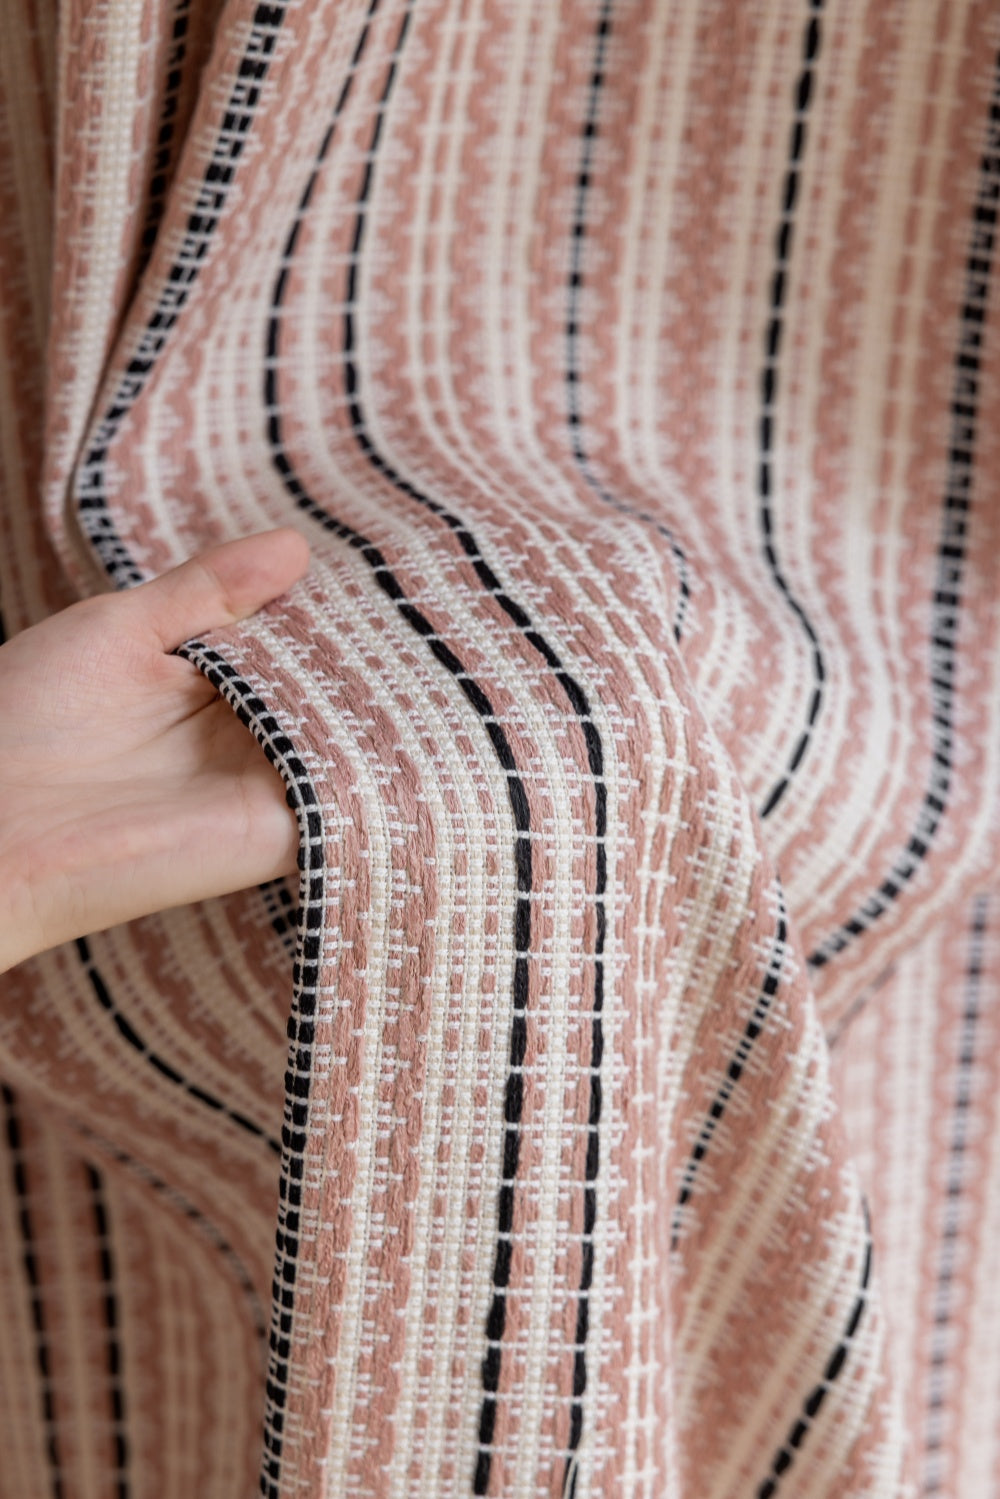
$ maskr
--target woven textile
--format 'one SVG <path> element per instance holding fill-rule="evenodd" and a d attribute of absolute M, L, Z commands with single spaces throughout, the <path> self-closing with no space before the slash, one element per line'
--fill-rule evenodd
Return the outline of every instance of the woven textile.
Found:
<path fill-rule="evenodd" d="M 9 1499 L 284 1499 L 625 1496 L 629 1499 L 995 1499 L 1000 1492 L 1000 903 L 998 899 L 1000 355 L 996 230 L 1000 201 L 1000 8 L 977 0 L 3 0 L 0 30 L 0 611 L 7 636 L 84 595 L 139 583 L 216 541 L 291 522 L 311 541 L 310 575 L 255 618 L 184 647 L 279 766 L 301 826 L 301 877 L 98 933 L 34 959 L 0 978 L 0 1496 Z"/>

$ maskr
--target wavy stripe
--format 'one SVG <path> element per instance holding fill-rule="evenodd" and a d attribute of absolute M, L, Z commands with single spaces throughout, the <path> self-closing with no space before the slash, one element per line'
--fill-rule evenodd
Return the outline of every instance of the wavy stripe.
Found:
<path fill-rule="evenodd" d="M 278 1206 L 261 1483 L 264 1499 L 279 1499 L 297 1267 L 300 1249 L 303 1168 L 306 1145 L 324 898 L 324 834 L 319 800 L 305 766 L 273 714 L 219 652 L 192 640 L 176 652 L 198 666 L 247 726 L 288 785 L 287 800 L 299 819 L 301 888 L 298 948 L 294 963 Z M 190 295 L 219 224 L 252 125 L 287 7 L 283 0 L 257 5 L 213 149 L 176 255 L 163 280 L 160 294 L 75 478 L 74 491 L 79 524 L 110 579 L 119 587 L 134 586 L 145 579 L 118 532 L 107 502 L 105 471 L 109 448 L 127 414 L 143 390 Z"/>
<path fill-rule="evenodd" d="M 110 1017 L 118 1033 L 160 1076 L 206 1108 L 221 1115 L 246 1133 L 263 1140 L 272 1151 L 280 1154 L 280 1144 L 259 1125 L 241 1112 L 231 1108 L 216 1096 L 193 1082 L 151 1048 L 113 999 L 105 981 L 93 960 L 87 938 L 78 938 L 73 945 L 83 966 L 91 988 L 101 1007 Z"/>
<path fill-rule="evenodd" d="M 527 1042 L 526 1013 L 531 939 L 531 828 L 527 798 L 513 752 L 485 692 L 407 596 L 379 547 L 315 502 L 298 475 L 284 445 L 278 378 L 281 310 L 301 228 L 358 66 L 378 0 L 372 0 L 345 82 L 305 188 L 286 244 L 282 268 L 276 281 L 268 330 L 264 398 L 274 464 L 294 502 L 311 518 L 361 552 L 382 590 L 456 681 L 483 722 L 505 777 L 516 831 L 514 854 L 518 892 L 514 920 L 515 959 L 508 1077 L 505 1088 L 505 1121 L 492 1297 L 486 1320 L 487 1351 L 482 1366 L 483 1389 L 473 1493 L 487 1494 L 490 1481 L 512 1251 L 514 1188 L 519 1160 L 523 1092 L 522 1069 Z M 414 8 L 407 4 L 393 50 L 366 155 L 348 267 L 344 315 L 345 382 L 353 437 L 371 467 L 396 489 L 440 519 L 456 537 L 482 585 L 552 671 L 583 731 L 594 792 L 596 837 L 594 991 L 591 1019 L 591 1084 L 581 1249 L 581 1276 L 574 1341 L 573 1399 L 571 1409 L 570 1458 L 582 1434 L 582 1396 L 586 1383 L 586 1345 L 592 1275 L 601 1096 L 600 1061 L 603 1050 L 603 951 L 605 939 L 607 866 L 605 845 L 607 814 L 603 746 L 586 695 L 524 609 L 504 588 L 472 532 L 461 518 L 406 479 L 373 444 L 361 399 L 354 312 L 368 206 L 388 104 Z"/>
<path fill-rule="evenodd" d="M 120 537 L 107 503 L 106 470 L 108 451 L 123 422 L 144 389 L 189 298 L 215 234 L 252 125 L 289 0 L 264 0 L 256 6 L 245 46 L 205 173 L 173 260 L 164 277 L 159 297 L 120 379 L 115 393 L 97 425 L 86 453 L 73 478 L 72 491 L 78 523 L 109 578 L 118 589 L 144 582 L 144 576 Z"/>
<path fill-rule="evenodd" d="M 703 1120 L 684 1170 L 673 1215 L 671 1238 L 671 1251 L 678 1247 L 684 1210 L 691 1197 L 697 1175 L 735 1090 L 741 1079 L 756 1042 L 765 1026 L 782 977 L 788 935 L 786 911 L 783 892 L 779 884 L 777 891 L 779 914 L 765 978 L 741 1038 L 727 1066 L 725 1075 Z"/>
<path fill-rule="evenodd" d="M 495 1424 L 513 1240 L 514 1184 L 519 1166 L 523 1099 L 522 1067 L 527 1046 L 528 967 L 533 937 L 531 895 L 533 868 L 530 810 L 524 781 L 508 738 L 488 695 L 419 609 L 412 604 L 379 547 L 316 502 L 300 478 L 284 444 L 278 371 L 282 309 L 300 230 L 362 56 L 379 0 L 372 0 L 345 81 L 296 212 L 272 298 L 264 392 L 268 432 L 274 466 L 296 504 L 313 520 L 360 552 L 382 591 L 456 682 L 483 724 L 504 776 L 515 832 L 513 855 L 517 889 L 513 925 L 514 959 L 508 1075 L 504 1095 L 504 1132 L 501 1185 L 498 1198 L 498 1234 L 492 1281 L 493 1291 L 486 1326 L 487 1349 L 482 1370 L 484 1393 L 479 1421 L 479 1451 L 472 1485 L 477 1495 L 487 1493 L 492 1460 L 491 1445 Z M 390 482 L 398 477 L 372 446 L 360 405 L 358 369 L 350 356 L 354 347 L 352 304 L 356 290 L 354 279 L 363 237 L 364 211 L 387 102 L 413 10 L 406 7 L 390 63 L 368 153 L 352 249 L 351 279 L 345 300 L 345 343 L 353 431 L 366 457 Z M 399 478 L 397 485 L 413 498 L 422 498 L 412 485 Z M 448 516 L 443 506 L 426 501 L 435 514 Z M 461 526 L 461 533 L 480 552 L 470 533 Z"/>
<path fill-rule="evenodd" d="M 685 554 L 671 530 L 646 511 L 640 510 L 619 498 L 603 485 L 593 468 L 586 446 L 580 396 L 582 377 L 580 354 L 588 201 L 593 180 L 593 162 L 595 146 L 599 133 L 600 101 L 606 75 L 606 53 L 612 30 L 612 18 L 615 0 L 603 0 L 596 30 L 595 53 L 589 84 L 587 105 L 581 135 L 581 156 L 576 183 L 576 195 L 570 233 L 570 265 L 567 284 L 567 315 L 565 327 L 567 416 L 573 457 L 590 490 L 603 504 L 650 526 L 668 543 L 673 559 L 678 581 L 678 598 L 672 627 L 675 640 L 679 645 L 690 606 L 690 568 Z"/>
<path fill-rule="evenodd" d="M 759 459 L 758 469 L 759 521 L 764 556 L 776 586 L 801 627 L 810 647 L 813 682 L 802 728 L 785 770 L 763 800 L 759 815 L 764 821 L 775 811 L 804 760 L 821 710 L 826 670 L 819 637 L 805 609 L 792 590 L 781 567 L 775 542 L 774 495 L 774 436 L 779 388 L 779 357 L 785 321 L 785 305 L 795 234 L 795 213 L 808 134 L 808 111 L 814 91 L 816 66 L 821 44 L 820 16 L 824 0 L 809 0 L 809 16 L 802 44 L 802 66 L 794 91 L 794 118 L 789 135 L 789 154 L 782 192 L 781 212 L 775 236 L 775 258 L 770 285 L 770 313 L 765 336 L 765 356 L 760 378 Z"/>
<path fill-rule="evenodd" d="M 171 31 L 171 46 L 167 60 L 166 85 L 160 111 L 160 120 L 151 164 L 153 173 L 149 186 L 145 222 L 140 242 L 140 259 L 138 269 L 139 276 L 149 261 L 166 205 L 176 133 L 176 118 L 186 56 L 191 0 L 176 0 Z"/>
<path fill-rule="evenodd" d="M 146 1187 L 169 1203 L 172 1208 L 192 1224 L 201 1237 L 222 1257 L 247 1300 L 255 1332 L 262 1342 L 267 1338 L 267 1326 L 263 1306 L 247 1267 L 215 1225 L 179 1190 L 161 1179 L 143 1163 L 86 1126 L 77 1126 L 78 1133 L 110 1159 L 125 1169 Z"/>
<path fill-rule="evenodd" d="M 784 1476 L 792 1466 L 836 1381 L 844 1370 L 867 1304 L 871 1276 L 873 1249 L 868 1204 L 862 1200 L 865 1226 L 865 1247 L 859 1291 L 841 1338 L 826 1363 L 822 1376 L 803 1403 L 802 1411 L 773 1459 L 769 1475 L 756 1489 L 756 1499 L 773 1499 Z"/>
<path fill-rule="evenodd" d="M 994 64 L 994 77 L 975 199 L 972 206 L 970 235 L 952 381 L 951 426 L 934 587 L 931 600 L 930 669 L 932 746 L 929 781 L 915 825 L 900 857 L 867 900 L 807 957 L 810 967 L 820 969 L 873 927 L 900 897 L 928 857 L 950 800 L 954 766 L 955 706 L 962 587 L 972 503 L 979 417 L 982 350 L 994 264 L 1000 190 L 1000 53 Z"/>

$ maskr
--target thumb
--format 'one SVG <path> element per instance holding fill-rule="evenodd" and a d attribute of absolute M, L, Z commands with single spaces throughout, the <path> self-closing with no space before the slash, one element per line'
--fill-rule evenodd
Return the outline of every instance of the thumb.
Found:
<path fill-rule="evenodd" d="M 186 641 L 205 632 L 247 618 L 302 577 L 309 565 L 309 549 L 305 538 L 292 528 L 286 527 L 218 545 L 119 598 L 135 612 L 135 628 L 151 633 L 165 652 L 171 652 Z"/>

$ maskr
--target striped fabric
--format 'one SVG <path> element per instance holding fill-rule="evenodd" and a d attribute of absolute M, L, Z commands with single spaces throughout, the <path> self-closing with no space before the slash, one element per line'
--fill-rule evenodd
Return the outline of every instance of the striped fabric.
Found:
<path fill-rule="evenodd" d="M 1000 691 L 1000 351 L 996 237 L 1000 197 L 1000 8 L 987 0 L 5 0 L 0 10 L 0 607 L 7 636 L 84 595 L 138 583 L 216 541 L 292 522 L 310 539 L 310 576 L 252 620 L 184 647 L 279 766 L 301 825 L 301 877 L 87 936 L 0 979 L 0 1496 L 16 1499 L 377 1499 L 471 1495 L 648 1499 L 995 1499 L 1000 1492 Z"/>

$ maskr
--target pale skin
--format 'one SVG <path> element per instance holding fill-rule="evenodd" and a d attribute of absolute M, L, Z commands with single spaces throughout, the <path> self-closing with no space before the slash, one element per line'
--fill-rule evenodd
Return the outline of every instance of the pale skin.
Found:
<path fill-rule="evenodd" d="M 283 782 L 245 726 L 194 666 L 172 652 L 185 641 L 248 617 L 287 590 L 308 569 L 308 544 L 295 530 L 283 529 L 224 544 L 137 588 L 88 599 L 24 631 L 0 647 L 0 971 L 62 942 L 161 910 L 233 892 L 295 871 L 298 845 L 296 818 L 286 802 Z"/>

